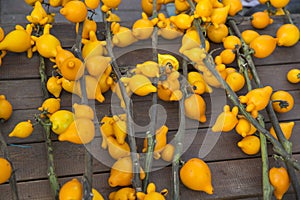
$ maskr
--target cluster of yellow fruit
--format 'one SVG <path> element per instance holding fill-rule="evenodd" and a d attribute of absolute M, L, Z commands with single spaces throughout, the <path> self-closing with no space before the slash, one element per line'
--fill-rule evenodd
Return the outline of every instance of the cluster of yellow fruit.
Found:
<path fill-rule="evenodd" d="M 241 141 L 238 142 L 238 147 L 240 147 L 243 152 L 249 155 L 257 154 L 260 150 L 260 141 L 258 137 L 254 135 L 256 132 L 256 128 L 243 116 L 238 115 L 238 107 L 234 106 L 230 112 L 230 105 L 225 105 L 223 111 L 217 118 L 215 123 L 212 128 L 212 132 L 228 132 L 234 129 L 237 133 L 243 137 Z M 269 86 L 265 86 L 264 88 L 260 88 L 254 89 L 250 91 L 244 96 L 240 96 L 240 102 L 246 104 L 246 111 L 251 113 L 251 114 L 255 119 L 258 115 L 258 111 L 262 110 L 268 105 L 269 101 L 272 101 L 272 104 L 275 111 L 281 113 L 290 111 L 293 107 L 294 103 L 294 99 L 288 92 L 284 91 L 277 91 L 272 94 L 273 89 Z M 279 124 L 282 130 L 285 137 L 289 139 L 292 133 L 292 130 L 294 126 L 294 122 L 281 122 Z M 273 126 L 270 130 L 271 135 L 277 139 Z M 282 103 L 287 107 L 280 107 L 277 103 Z"/>

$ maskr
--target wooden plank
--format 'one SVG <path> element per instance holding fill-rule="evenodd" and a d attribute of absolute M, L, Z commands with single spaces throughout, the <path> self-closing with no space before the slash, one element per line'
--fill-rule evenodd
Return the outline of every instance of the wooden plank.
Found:
<path fill-rule="evenodd" d="M 36 142 L 34 143 L 24 143 L 20 146 L 10 146 L 9 151 L 11 155 L 11 159 L 15 166 L 17 179 L 20 181 L 27 181 L 47 178 L 47 165 L 45 144 L 42 142 Z M 84 146 L 80 145 L 72 144 L 68 142 L 58 142 L 57 137 L 53 135 L 54 157 L 57 175 L 61 177 L 79 174 L 84 171 Z M 234 130 L 228 133 L 222 133 L 214 146 L 207 156 L 202 158 L 209 162 L 216 162 L 225 160 L 248 159 L 260 157 L 260 154 L 249 156 L 243 153 L 236 144 L 242 137 L 236 134 Z M 216 134 L 207 129 L 200 129 L 198 130 L 186 130 L 183 142 L 183 152 L 182 159 L 186 160 L 192 157 L 199 157 L 199 148 L 210 144 L 204 144 L 203 141 L 207 134 Z M 96 137 L 89 148 L 89 150 L 95 158 L 94 165 L 94 172 L 97 173 L 108 172 L 108 166 L 112 166 L 114 162 L 110 157 L 107 151 L 101 149 L 101 139 Z M 300 154 L 300 135 L 296 133 L 300 132 L 300 121 L 296 121 L 292 136 L 290 140 L 293 144 L 293 154 Z M 173 139 L 175 135 L 176 131 L 169 131 L 168 136 L 168 143 L 174 143 Z M 168 163 L 159 160 L 154 163 L 155 168 L 168 165 Z M 141 152 L 143 139 L 138 139 L 138 151 Z M 271 144 L 269 144 L 269 154 L 272 155 L 273 153 Z M 11 143 L 15 139 L 9 139 L 7 143 Z M 39 136 L 33 136 L 36 138 L 41 137 L 41 131 Z M 271 124 L 267 124 L 266 127 L 269 128 Z"/>
<path fill-rule="evenodd" d="M 181 198 L 193 199 L 197 200 L 204 199 L 250 199 L 261 198 L 261 189 L 262 185 L 261 180 L 261 164 L 260 166 L 261 160 L 260 158 L 253 158 L 255 159 L 238 160 L 215 162 L 209 162 L 208 164 L 212 173 L 212 182 L 214 189 L 214 195 L 208 195 L 203 192 L 199 192 L 186 189 L 182 184 L 180 184 L 181 194 Z M 37 181 L 23 182 L 18 183 L 20 196 L 22 200 L 32 199 L 47 200 L 51 200 L 51 193 L 49 188 L 49 184 L 47 180 L 35 180 Z M 165 188 L 171 191 L 171 168 L 167 167 L 157 171 L 150 176 L 150 180 L 155 182 L 158 191 L 159 191 Z M 93 178 L 93 186 L 97 189 L 107 198 L 110 192 L 115 190 L 118 188 L 110 188 L 107 183 L 107 180 L 110 174 L 106 173 L 104 174 L 95 174 Z M 8 183 L 0 186 L 0 189 L 3 199 L 11 199 Z M 61 184 L 73 178 L 80 178 L 80 174 L 79 176 L 72 176 L 61 178 L 59 180 Z M 284 196 L 285 199 L 293 199 L 292 188 L 290 187 L 287 195 Z M 167 195 L 167 199 L 171 199 L 171 193 Z M 271 161 L 271 166 L 275 164 Z M 296 158 L 300 158 L 298 154 Z"/>

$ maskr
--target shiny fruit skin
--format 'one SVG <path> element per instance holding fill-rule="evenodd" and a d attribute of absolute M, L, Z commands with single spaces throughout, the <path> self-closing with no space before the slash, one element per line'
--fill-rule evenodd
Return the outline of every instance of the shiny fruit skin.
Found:
<path fill-rule="evenodd" d="M 6 182 L 10 177 L 12 173 L 12 167 L 10 163 L 4 158 L 0 158 L 0 167 L 1 171 L 0 176 L 0 184 L 2 184 Z"/>
<path fill-rule="evenodd" d="M 243 152 L 248 155 L 253 155 L 257 154 L 260 150 L 260 140 L 257 136 L 251 135 L 247 136 L 245 136 L 242 140 L 237 143 L 238 147 L 240 147 Z"/>
<path fill-rule="evenodd" d="M 0 119 L 7 120 L 11 117 L 13 110 L 11 103 L 8 101 L 4 95 L 0 95 Z"/>
<path fill-rule="evenodd" d="M 242 32 L 241 35 L 246 44 L 250 44 L 251 42 L 252 41 L 261 34 L 259 34 L 259 33 L 253 30 L 246 30 Z"/>
<path fill-rule="evenodd" d="M 229 74 L 228 74 L 226 78 L 226 81 L 233 91 L 236 92 L 240 90 L 244 87 L 245 83 L 245 79 L 243 75 L 241 73 L 237 72 L 233 72 Z"/>
<path fill-rule="evenodd" d="M 283 167 L 272 167 L 269 171 L 269 179 L 271 184 L 274 188 L 274 196 L 275 196 L 277 200 L 281 200 L 284 194 L 288 189 L 290 184 L 290 179 L 287 170 Z"/>
<path fill-rule="evenodd" d="M 300 33 L 298 27 L 292 24 L 285 24 L 281 26 L 280 26 L 276 33 L 276 37 L 278 40 L 277 42 L 278 46 L 284 46 L 288 47 L 293 46 L 298 42 L 300 37 Z"/>
<path fill-rule="evenodd" d="M 214 42 L 215 43 L 221 43 L 223 39 L 223 38 L 227 37 L 229 32 L 228 27 L 224 24 L 220 24 L 218 25 L 220 26 L 216 27 L 212 25 L 208 26 L 207 29 L 207 35 L 210 41 Z"/>
<path fill-rule="evenodd" d="M 74 120 L 74 117 L 72 112 L 67 110 L 60 110 L 58 111 L 57 111 L 53 114 L 50 117 L 50 121 L 52 124 L 51 129 L 54 133 L 59 135 L 59 134 L 63 133 Z"/>
<path fill-rule="evenodd" d="M 290 1 L 291 0 L 270 0 L 270 3 L 273 7 L 278 8 L 282 8 L 286 6 Z"/>
<path fill-rule="evenodd" d="M 60 190 L 59 195 L 59 200 L 82 200 L 83 194 L 83 189 L 82 184 L 75 178 L 65 183 Z"/>
<path fill-rule="evenodd" d="M 236 56 L 236 55 L 232 49 L 224 49 L 220 54 L 222 62 L 222 63 L 228 65 L 226 64 L 230 64 L 235 60 Z"/>
<path fill-rule="evenodd" d="M 180 178 L 183 184 L 190 189 L 198 191 L 203 191 L 207 193 L 208 194 L 213 194 L 213 188 L 211 184 L 211 172 L 207 164 L 202 160 L 198 158 L 192 158 L 186 162 L 180 170 Z"/>
<path fill-rule="evenodd" d="M 278 90 L 272 94 L 271 99 L 273 101 L 272 104 L 274 110 L 279 113 L 283 113 L 288 112 L 293 108 L 294 104 L 294 99 L 292 95 L 289 92 L 281 90 Z M 275 102 L 277 101 L 285 101 L 283 102 Z"/>
<path fill-rule="evenodd" d="M 273 23 L 273 19 L 270 18 L 268 13 L 261 11 L 259 12 L 254 12 L 256 13 L 252 14 L 251 19 L 251 23 L 254 28 L 259 29 L 263 29 L 267 27 L 268 25 Z"/>
<path fill-rule="evenodd" d="M 236 48 L 241 46 L 241 42 L 240 40 L 237 36 L 231 35 L 226 37 L 222 40 L 224 48 L 227 49 L 236 49 Z"/>
<path fill-rule="evenodd" d="M 294 68 L 294 69 L 289 70 L 287 74 L 287 80 L 291 83 L 295 83 L 295 84 L 300 82 L 300 69 L 298 69 Z"/>
<path fill-rule="evenodd" d="M 251 42 L 249 46 L 254 50 L 254 54 L 253 55 L 257 58 L 265 58 L 272 54 L 276 47 L 277 40 L 271 36 L 269 35 L 260 35 Z"/>
<path fill-rule="evenodd" d="M 13 130 L 9 135 L 9 137 L 28 138 L 26 137 L 29 137 L 31 135 L 34 129 L 33 130 L 33 126 L 30 120 L 26 121 L 24 121 L 20 122 L 15 126 Z"/>

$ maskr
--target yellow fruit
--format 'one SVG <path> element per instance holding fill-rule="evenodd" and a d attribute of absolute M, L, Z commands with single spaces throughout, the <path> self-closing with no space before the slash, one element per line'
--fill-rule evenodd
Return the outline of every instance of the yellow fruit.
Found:
<path fill-rule="evenodd" d="M 127 142 L 122 143 L 124 144 L 119 144 L 115 138 L 111 136 L 107 138 L 108 151 L 110 156 L 114 159 L 117 160 L 120 158 L 125 157 L 130 155 L 130 147 Z"/>
<path fill-rule="evenodd" d="M 97 8 L 100 4 L 100 0 L 84 0 L 84 2 L 89 9 L 93 9 L 92 10 Z"/>
<path fill-rule="evenodd" d="M 180 170 L 180 179 L 184 185 L 190 189 L 198 191 L 203 191 L 207 193 L 208 194 L 213 194 L 213 188 L 211 182 L 211 172 L 208 165 L 202 160 L 198 158 L 192 158 L 186 162 Z"/>
<path fill-rule="evenodd" d="M 86 118 L 92 120 L 94 119 L 94 112 L 92 108 L 88 105 L 75 103 L 73 104 L 74 114 L 74 115 L 76 119 L 79 118 Z"/>
<path fill-rule="evenodd" d="M 2 27 L 0 27 L 0 42 L 4 39 L 5 35 L 4 31 Z"/>
<path fill-rule="evenodd" d="M 222 43 L 223 41 L 223 45 L 225 49 L 236 49 L 241 46 L 241 42 L 239 38 L 237 36 L 231 35 L 229 36 L 228 36 L 224 38 L 223 37 Z"/>
<path fill-rule="evenodd" d="M 73 57 L 66 59 L 62 64 L 61 66 L 61 70 L 60 70 L 63 77 L 71 81 L 77 80 L 81 78 L 83 76 L 84 72 L 84 66 L 82 62 L 79 58 Z"/>
<path fill-rule="evenodd" d="M 74 120 L 74 117 L 72 112 L 67 110 L 59 110 L 57 111 L 51 115 L 49 119 L 52 124 L 51 127 L 51 129 L 54 133 L 59 134 L 63 133 L 69 126 Z"/>
<path fill-rule="evenodd" d="M 26 4 L 27 2 L 27 4 L 32 6 L 36 3 L 34 2 L 40 1 L 38 2 L 43 2 L 43 0 L 24 0 Z"/>
<path fill-rule="evenodd" d="M 144 13 L 145 12 L 149 17 L 152 16 L 153 12 L 153 5 L 152 1 L 146 0 L 141 0 L 141 7 Z M 156 4 L 157 2 L 156 10 L 159 11 L 161 7 L 163 0 L 157 0 Z"/>
<path fill-rule="evenodd" d="M 63 8 L 60 9 L 60 14 L 62 14 L 68 21 L 72 22 L 77 23 L 81 22 L 85 20 L 87 16 L 87 12 L 88 13 L 86 5 L 81 1 L 70 1 L 64 5 Z"/>
<path fill-rule="evenodd" d="M 194 14 L 195 18 L 197 18 L 201 17 L 201 18 L 205 23 L 205 21 L 209 21 L 210 19 L 210 15 L 212 14 L 213 6 L 211 1 L 209 0 L 199 0 L 197 3 Z"/>
<path fill-rule="evenodd" d="M 222 63 L 225 64 L 230 64 L 235 60 L 236 56 L 235 52 L 231 49 L 224 49 L 220 54 Z"/>
<path fill-rule="evenodd" d="M 244 118 L 240 118 L 235 128 L 236 132 L 243 137 L 245 137 L 249 135 L 253 135 L 256 131 L 256 129 L 248 120 Z"/>
<path fill-rule="evenodd" d="M 237 72 L 233 72 L 229 74 L 228 74 L 226 78 L 226 81 L 233 91 L 236 92 L 240 90 L 244 87 L 245 83 L 245 79 L 243 75 L 241 73 Z"/>
<path fill-rule="evenodd" d="M 99 193 L 96 189 L 92 188 L 93 198 L 92 200 L 104 200 L 103 196 Z"/>
<path fill-rule="evenodd" d="M 298 42 L 300 37 L 300 33 L 298 27 L 292 24 L 285 24 L 280 26 L 276 33 L 276 37 L 278 40 L 277 42 L 278 46 L 284 46 L 289 47 L 294 45 Z"/>
<path fill-rule="evenodd" d="M 82 200 L 83 194 L 83 187 L 81 183 L 76 179 L 75 178 L 65 183 L 61 188 L 59 192 L 59 200 Z"/>
<path fill-rule="evenodd" d="M 290 179 L 287 170 L 283 167 L 272 167 L 269 171 L 269 179 L 271 184 L 274 188 L 274 196 L 275 196 L 277 200 L 281 200 L 283 196 L 287 191 L 290 185 Z"/>
<path fill-rule="evenodd" d="M 97 30 L 97 25 L 95 21 L 91 19 L 87 18 L 86 18 L 83 24 L 82 34 L 82 38 L 87 39 L 89 38 L 89 32 L 92 31 L 96 32 Z M 76 27 L 77 29 L 77 24 Z"/>
<path fill-rule="evenodd" d="M 47 113 L 52 114 L 60 109 L 60 101 L 62 101 L 58 98 L 49 98 L 45 100 L 42 104 L 42 106 L 38 108 L 38 110 L 43 111 L 47 111 Z"/>
<path fill-rule="evenodd" d="M 60 46 L 61 46 L 61 44 L 58 38 L 57 39 L 54 35 L 50 34 L 50 28 L 53 26 L 49 24 L 46 24 L 44 27 L 43 35 L 42 35 L 39 37 L 32 36 L 33 39 L 36 43 L 36 48 L 39 54 L 46 58 L 50 58 L 52 59 L 56 57 L 57 53 L 57 47 Z"/>
<path fill-rule="evenodd" d="M 9 161 L 4 158 L 1 158 L 0 156 L 0 167 L 1 171 L 0 176 L 0 184 L 2 184 L 6 182 L 11 176 L 12 172 L 12 167 Z"/>
<path fill-rule="evenodd" d="M 213 124 L 212 131 L 215 132 L 219 132 L 221 131 L 226 132 L 230 131 L 235 127 L 238 122 L 237 116 L 238 112 L 238 107 L 236 106 L 233 107 L 231 111 L 230 112 L 230 107 L 229 105 L 225 105 L 223 108 L 223 112 L 219 114 L 214 125 Z"/>
<path fill-rule="evenodd" d="M 82 43 L 84 44 L 82 50 L 82 56 L 85 60 L 87 57 L 91 57 L 97 55 L 103 55 L 106 51 L 107 50 L 103 47 L 107 44 L 106 43 L 105 41 L 99 41 L 97 38 L 96 32 L 92 31 L 90 31 L 89 34 L 89 40 L 83 40 Z"/>
<path fill-rule="evenodd" d="M 172 162 L 174 156 L 175 148 L 172 144 L 167 144 L 164 148 L 161 154 L 161 156 L 163 160 L 168 162 Z"/>
<path fill-rule="evenodd" d="M 74 120 L 64 132 L 59 135 L 58 140 L 61 141 L 66 141 L 77 144 L 86 144 L 90 142 L 94 139 L 95 133 L 95 129 L 93 121 L 89 119 L 85 118 L 79 118 Z"/>
<path fill-rule="evenodd" d="M 200 95 L 196 94 L 193 94 L 191 95 L 185 99 L 184 104 L 185 108 L 185 112 L 186 116 L 192 119 L 197 120 L 203 123 L 206 122 L 206 118 L 205 114 L 206 110 L 206 104 L 204 100 Z"/>
<path fill-rule="evenodd" d="M 111 192 L 109 195 L 109 200 L 135 200 L 136 198 L 136 194 L 135 189 L 129 187 L 125 187 L 123 188 L 122 188 L 117 191 Z"/>
<path fill-rule="evenodd" d="M 194 17 L 184 13 L 182 13 L 180 14 L 175 16 L 171 16 L 170 19 L 170 20 L 173 24 L 180 29 L 185 30 L 191 27 L 192 25 L 192 23 L 194 19 Z"/>
<path fill-rule="evenodd" d="M 228 36 L 229 30 L 228 32 L 228 27 L 224 24 L 219 24 L 219 26 L 218 27 L 211 25 L 207 27 L 207 35 L 210 41 L 214 42 L 215 43 L 221 43 L 223 39 L 224 38 Z"/>
<path fill-rule="evenodd" d="M 48 91 L 57 98 L 59 98 L 60 94 L 62 90 L 62 83 L 59 79 L 59 76 L 54 76 L 50 77 L 47 81 L 46 86 Z"/>
<path fill-rule="evenodd" d="M 276 39 L 269 35 L 261 35 L 257 37 L 248 45 L 254 50 L 254 54 L 253 55 L 257 58 L 263 58 L 267 57 L 272 54 L 276 47 L 277 39 Z"/>
<path fill-rule="evenodd" d="M 28 137 L 32 134 L 33 130 L 33 126 L 30 120 L 26 121 L 23 121 L 18 123 L 13 130 L 9 135 L 9 137 L 28 138 L 26 137 Z"/>
<path fill-rule="evenodd" d="M 256 11 L 253 15 L 252 13 L 251 19 L 251 23 L 253 27 L 259 29 L 263 29 L 267 27 L 269 25 L 273 23 L 273 19 L 270 18 L 268 13 L 266 12 L 261 11 L 257 12 Z"/>
<path fill-rule="evenodd" d="M 108 180 L 108 182 L 111 187 L 122 186 L 127 186 L 131 185 L 132 177 L 133 179 L 132 166 L 132 161 L 130 156 L 126 156 L 128 157 L 124 157 L 117 160 L 113 165 L 110 172 L 110 176 Z M 141 167 L 140 169 L 140 179 L 144 179 L 145 178 L 145 174 Z"/>
<path fill-rule="evenodd" d="M 295 84 L 300 82 L 300 70 L 295 68 L 290 70 L 289 70 L 286 77 L 287 77 L 287 80 L 291 83 L 295 83 Z"/>
<path fill-rule="evenodd" d="M 0 95 L 0 120 L 3 119 L 3 120 L 7 120 L 11 117 L 13 110 L 11 103 L 6 99 L 5 95 Z"/>
<path fill-rule="evenodd" d="M 244 96 L 240 96 L 239 98 L 241 103 L 246 103 L 247 105 L 246 110 L 247 112 L 251 112 L 251 114 L 255 119 L 258 115 L 258 111 L 263 110 L 268 104 L 273 90 L 271 86 L 266 86 L 263 88 L 256 88 L 250 91 Z"/>
<path fill-rule="evenodd" d="M 277 90 L 279 91 L 274 92 L 271 97 L 272 102 L 272 106 L 275 111 L 281 113 L 289 112 L 293 107 L 294 105 L 294 99 L 292 95 L 289 92 L 281 90 Z"/>
<path fill-rule="evenodd" d="M 102 0 L 103 4 L 101 8 L 101 9 L 103 12 L 107 12 L 111 9 L 113 9 L 111 8 L 117 9 L 119 5 L 121 2 L 121 0 Z"/>
<path fill-rule="evenodd" d="M 230 5 L 229 5 L 222 7 L 214 8 L 211 15 L 211 22 L 212 22 L 214 26 L 218 27 L 220 23 L 221 24 L 224 24 L 226 21 L 228 16 L 229 8 L 230 10 Z"/>
<path fill-rule="evenodd" d="M 57 54 L 56 55 L 55 59 L 56 67 L 58 67 L 58 69 L 61 69 L 62 64 L 65 60 L 69 58 L 73 58 L 75 57 L 73 53 L 71 51 L 63 49 L 61 46 L 57 46 L 56 49 Z"/>
<path fill-rule="evenodd" d="M 290 1 L 291 0 L 270 0 L 270 3 L 273 7 L 278 8 L 282 8 L 286 6 Z"/>
<path fill-rule="evenodd" d="M 240 147 L 243 152 L 248 155 L 252 155 L 257 154 L 260 150 L 260 140 L 257 136 L 251 135 L 244 137 L 242 140 L 237 143 L 238 147 Z"/>
<path fill-rule="evenodd" d="M 231 16 L 235 16 L 238 12 L 242 10 L 243 7 L 242 2 L 241 0 L 222 0 L 222 2 L 224 5 L 225 6 L 230 5 L 229 12 L 227 13 Z"/>
<path fill-rule="evenodd" d="M 252 41 L 261 34 L 259 34 L 259 33 L 253 30 L 248 30 L 250 29 L 243 31 L 241 34 L 242 38 L 246 44 L 250 44 L 251 42 Z"/>
<path fill-rule="evenodd" d="M 282 122 L 280 123 L 279 124 L 279 125 L 283 133 L 283 134 L 287 140 L 291 137 L 293 129 L 293 128 L 295 124 L 294 122 Z M 275 131 L 273 127 L 271 127 L 270 130 L 271 135 L 277 139 L 278 139 L 276 135 Z"/>

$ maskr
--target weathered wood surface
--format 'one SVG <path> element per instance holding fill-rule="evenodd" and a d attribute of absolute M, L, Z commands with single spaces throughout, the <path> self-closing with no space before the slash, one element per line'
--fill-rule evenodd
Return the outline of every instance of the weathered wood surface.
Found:
<path fill-rule="evenodd" d="M 8 138 L 7 134 L 11 131 L 17 122 L 27 119 L 33 119 L 34 114 L 38 113 L 37 108 L 42 104 L 42 96 L 38 69 L 39 59 L 36 53 L 31 59 L 27 59 L 25 54 L 8 53 L 0 69 L 0 94 L 5 94 L 12 104 L 14 109 L 12 117 L 1 128 L 4 133 L 6 141 L 10 144 L 14 144 L 9 147 L 12 160 L 15 164 L 20 196 L 22 200 L 51 200 L 51 193 L 47 175 L 46 151 L 41 127 L 36 126 L 33 135 L 27 139 Z M 243 154 L 236 144 L 242 137 L 232 131 L 228 133 L 222 133 L 216 145 L 208 155 L 203 158 L 211 168 L 213 178 L 214 194 L 208 195 L 202 192 L 190 191 L 181 184 L 181 199 L 260 199 L 262 194 L 261 187 L 261 162 L 260 155 L 250 156 Z M 300 68 L 300 58 L 298 54 L 300 47 L 299 42 L 296 46 L 288 48 L 278 47 L 270 57 L 263 59 L 254 59 L 263 85 L 270 85 L 276 90 L 287 90 L 292 94 L 295 100 L 295 108 L 287 114 L 278 114 L 279 121 L 295 121 L 294 133 L 290 139 L 293 143 L 293 153 L 296 159 L 300 159 L 300 133 L 300 106 L 299 99 L 300 93 L 299 84 L 289 84 L 286 79 L 286 73 L 293 68 Z M 53 135 L 54 153 L 56 169 L 61 184 L 75 177 L 80 178 L 84 171 L 84 147 L 66 142 L 57 142 L 57 136 Z M 199 150 L 203 143 L 204 137 L 208 133 L 216 115 L 221 112 L 223 105 L 230 103 L 224 96 L 224 92 L 216 88 L 213 94 L 205 94 L 204 97 L 207 103 L 207 114 L 208 122 L 193 125 L 191 130 L 186 131 L 186 138 L 193 140 L 187 151 L 182 155 L 183 160 L 198 156 Z M 95 159 L 94 164 L 94 181 L 93 186 L 106 196 L 116 188 L 109 188 L 107 181 L 109 174 L 109 167 Z M 134 102 L 134 119 L 137 124 L 144 125 L 149 124 L 149 108 L 151 104 L 151 95 L 144 97 L 133 96 Z M 158 101 L 167 112 L 166 124 L 169 128 L 168 139 L 170 142 L 177 132 L 179 119 L 178 114 L 178 103 Z M 60 38 L 64 47 L 69 49 L 74 43 L 75 33 L 69 30 L 75 29 L 74 25 L 56 24 L 51 31 L 55 35 Z M 122 56 L 117 60 L 121 66 L 138 64 L 152 58 L 151 51 L 145 49 L 134 52 L 128 51 L 127 55 Z M 169 166 L 153 172 L 150 179 L 155 181 L 159 190 L 166 188 L 171 191 L 171 167 Z M 99 118 L 103 114 L 109 114 L 110 107 L 111 91 L 105 94 L 105 103 L 94 103 Z M 12 199 L 8 183 L 0 185 L 0 199 L 7 200 Z M 277 28 L 285 21 L 280 18 L 276 18 L 275 23 L 264 30 L 259 32 L 274 35 Z M 72 95 L 64 91 L 62 95 L 62 108 L 71 110 L 72 100 Z M 177 43 L 161 40 L 163 50 L 173 51 L 177 49 L 180 44 L 180 39 Z M 250 27 L 249 22 L 246 18 L 239 26 L 242 31 Z M 289 192 L 285 195 L 285 199 L 295 199 L 291 186 Z M 269 144 L 270 165 L 274 165 L 271 146 Z M 48 73 L 50 77 L 52 63 L 47 60 Z M 268 129 L 270 124 L 265 112 L 263 112 Z M 299 23 L 299 15 L 295 15 L 295 20 Z M 155 161 L 159 166 L 167 163 Z M 5 30 L 9 30 L 11 26 L 5 26 Z M 99 137 L 96 142 L 101 142 Z M 244 90 L 238 93 L 243 94 Z M 75 101 L 79 99 L 75 97 Z"/>

